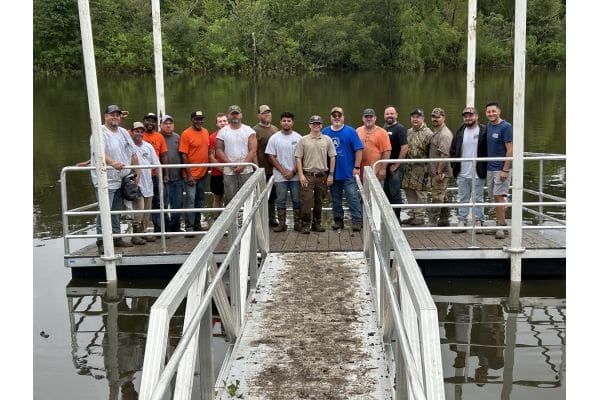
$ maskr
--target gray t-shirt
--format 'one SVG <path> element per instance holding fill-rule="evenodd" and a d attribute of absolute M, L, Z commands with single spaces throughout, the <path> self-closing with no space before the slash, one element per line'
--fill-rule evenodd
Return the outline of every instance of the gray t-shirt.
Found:
<path fill-rule="evenodd" d="M 163 135 L 167 146 L 167 164 L 181 164 L 182 162 L 181 156 L 179 150 L 180 135 L 174 132 L 173 131 L 172 135 Z M 182 179 L 181 168 L 168 168 L 169 180 L 174 181 Z M 163 170 L 163 175 L 165 172 Z"/>
<path fill-rule="evenodd" d="M 279 163 L 285 168 L 294 172 L 296 162 L 294 154 L 297 146 L 301 138 L 300 134 L 294 131 L 289 134 L 285 134 L 281 131 L 278 131 L 270 137 L 265 150 L 265 154 L 274 155 Z M 273 168 L 273 173 L 275 182 L 283 182 L 288 181 L 274 166 Z M 296 181 L 299 179 L 296 173 L 289 181 Z"/>
<path fill-rule="evenodd" d="M 101 134 L 102 133 L 104 141 L 104 153 L 109 156 L 112 160 L 120 162 L 126 165 L 131 165 L 131 158 L 134 153 L 134 144 L 128 132 L 123 128 L 119 126 L 117 132 L 111 131 L 103 125 Z M 121 188 L 121 181 L 123 177 L 130 173 L 131 170 L 125 168 L 119 171 L 108 167 L 107 172 L 108 188 L 112 190 Z M 95 166 L 95 160 L 92 143 L 92 137 L 90 137 L 91 166 Z M 94 186 L 98 185 L 96 170 L 91 170 L 91 175 Z"/>

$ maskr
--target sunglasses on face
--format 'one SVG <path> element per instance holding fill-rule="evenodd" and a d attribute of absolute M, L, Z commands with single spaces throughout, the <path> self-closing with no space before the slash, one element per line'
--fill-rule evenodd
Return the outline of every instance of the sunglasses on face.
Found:
<path fill-rule="evenodd" d="M 342 116 L 342 114 L 340 113 L 334 113 L 330 115 L 334 118 L 341 118 Z"/>

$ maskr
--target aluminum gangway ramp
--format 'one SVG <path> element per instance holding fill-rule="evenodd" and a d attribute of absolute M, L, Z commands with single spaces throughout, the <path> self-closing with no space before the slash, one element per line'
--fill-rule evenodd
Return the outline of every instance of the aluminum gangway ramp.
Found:
<path fill-rule="evenodd" d="M 248 399 L 392 399 L 393 391 L 369 281 L 367 262 L 363 252 L 307 252 L 303 253 L 270 253 L 263 264 L 255 292 L 250 298 L 244 326 L 232 353 L 228 366 L 222 371 L 217 399 L 231 399 L 240 395 Z"/>

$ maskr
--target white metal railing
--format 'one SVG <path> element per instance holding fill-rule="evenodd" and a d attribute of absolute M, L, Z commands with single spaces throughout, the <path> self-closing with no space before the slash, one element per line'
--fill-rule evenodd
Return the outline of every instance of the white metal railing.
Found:
<path fill-rule="evenodd" d="M 544 211 L 548 208 L 554 208 L 558 207 L 564 209 L 566 205 L 566 199 L 564 198 L 544 193 L 544 162 L 551 161 L 566 161 L 566 155 L 531 153 L 525 153 L 524 161 L 535 161 L 539 162 L 538 175 L 538 188 L 522 188 L 523 192 L 539 197 L 537 201 L 522 202 L 522 209 L 527 212 L 537 217 L 538 225 L 526 225 L 520 224 L 520 228 L 524 230 L 539 230 L 566 229 L 566 221 L 552 216 Z M 392 208 L 397 209 L 425 208 L 427 209 L 469 207 L 473 216 L 475 207 L 491 208 L 500 205 L 495 202 L 475 202 L 475 185 L 472 184 L 471 202 L 462 203 L 434 203 L 412 204 L 392 204 Z M 426 158 L 422 159 L 380 160 L 373 164 L 374 169 L 378 164 L 399 164 L 403 165 L 413 163 L 426 164 L 432 162 L 439 162 L 440 158 Z M 444 158 L 448 162 L 472 162 L 512 160 L 512 157 L 467 157 L 463 158 Z M 471 224 L 463 229 L 471 230 L 471 245 L 476 248 L 475 230 L 494 230 L 498 227 L 492 226 L 475 227 L 475 218 L 471 218 Z M 446 227 L 428 226 L 420 227 L 404 226 L 404 230 L 452 230 L 456 227 Z M 472 168 L 472 181 L 474 182 L 477 177 L 475 168 Z M 511 200 L 501 204 L 507 207 L 513 206 Z M 458 188 L 448 186 L 448 192 L 455 192 Z M 546 220 L 557 223 L 551 225 L 545 224 Z M 502 229 L 512 230 L 512 226 L 508 225 Z"/>
<path fill-rule="evenodd" d="M 131 209 L 121 210 L 111 210 L 109 214 L 126 214 L 131 215 L 140 213 L 159 214 L 160 218 L 160 232 L 152 232 L 161 238 L 161 249 L 163 253 L 167 252 L 167 244 L 166 239 L 173 236 L 190 235 L 204 235 L 205 231 L 179 232 L 168 232 L 165 228 L 165 213 L 179 213 L 183 222 L 186 213 L 200 212 L 205 213 L 215 213 L 224 210 L 224 208 L 205 207 L 201 208 L 169 208 L 164 197 L 165 191 L 163 180 L 164 169 L 193 167 L 234 166 L 242 165 L 251 166 L 256 170 L 258 166 L 253 163 L 203 163 L 199 164 L 176 164 L 154 165 L 133 165 L 123 167 L 135 170 L 156 168 L 158 172 L 159 190 L 159 208 L 148 210 L 135 210 Z M 93 217 L 95 222 L 95 217 L 100 214 L 97 202 L 69 209 L 67 191 L 68 183 L 67 174 L 73 172 L 84 172 L 94 170 L 96 167 L 83 167 L 70 166 L 62 168 L 60 175 L 64 254 L 71 254 L 71 240 L 78 240 L 94 238 L 102 238 L 102 234 L 90 233 L 91 224 L 71 232 L 69 228 L 69 218 L 78 217 Z M 127 232 L 118 234 L 112 234 L 113 238 L 141 236 L 147 236 L 148 232 L 138 233 Z M 109 226 L 108 232 L 112 232 Z"/>
<path fill-rule="evenodd" d="M 393 359 L 390 369 L 395 377 L 396 398 L 437 400 L 445 397 L 437 313 L 437 309 L 398 221 L 371 167 L 364 168 L 363 183 L 356 177 L 363 201 L 364 251 L 368 263 L 378 320 L 381 329 L 389 360 Z M 391 271 L 392 250 L 394 255 Z"/>
<path fill-rule="evenodd" d="M 273 177 L 266 185 L 264 169 L 258 169 L 233 198 L 209 231 L 198 244 L 151 308 L 140 393 L 140 399 L 160 399 L 171 386 L 171 380 L 176 375 L 173 399 L 189 399 L 192 392 L 197 355 L 200 355 L 200 399 L 212 399 L 214 383 L 212 356 L 211 306 L 213 297 L 225 328 L 231 342 L 238 337 L 244 321 L 247 297 L 255 287 L 258 273 L 257 251 L 260 250 L 264 258 L 269 249 L 266 199 L 273 185 Z M 170 318 L 187 295 L 183 336 L 165 366 L 165 360 Z M 218 268 L 212 252 L 227 231 L 230 243 L 229 250 Z M 228 301 L 222 279 L 228 269 L 230 278 L 230 302 Z M 242 214 L 240 227 L 238 213 Z"/>

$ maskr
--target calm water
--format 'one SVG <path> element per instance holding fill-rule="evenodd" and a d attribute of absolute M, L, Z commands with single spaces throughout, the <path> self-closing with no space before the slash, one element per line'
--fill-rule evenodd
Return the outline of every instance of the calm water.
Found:
<path fill-rule="evenodd" d="M 120 282 L 116 300 L 107 298 L 102 282 L 72 282 L 62 260 L 59 177 L 61 168 L 89 158 L 89 119 L 84 77 L 34 78 L 34 178 L 33 219 L 34 237 L 34 398 L 39 399 L 137 399 L 149 308 L 166 283 L 149 281 Z M 563 281 L 530 281 L 515 289 L 503 281 L 480 280 L 428 281 L 439 311 L 440 331 L 447 399 L 565 399 L 564 373 L 565 341 L 565 293 Z M 296 130 L 306 134 L 308 117 L 313 114 L 326 115 L 333 105 L 344 106 L 348 125 L 359 126 L 362 109 L 371 107 L 381 114 L 386 103 L 395 105 L 399 111 L 401 124 L 408 125 L 410 109 L 419 106 L 427 112 L 437 105 L 446 109 L 448 126 L 454 131 L 458 128 L 465 97 L 465 74 L 461 72 L 415 74 L 359 73 L 278 77 L 256 81 L 237 77 L 167 76 L 165 84 L 167 112 L 175 118 L 177 133 L 188 127 L 189 112 L 201 108 L 209 117 L 235 103 L 242 107 L 246 123 L 254 125 L 257 105 L 265 103 L 273 107 L 275 124 L 280 111 L 289 110 L 296 114 Z M 565 153 L 565 75 L 560 72 L 530 72 L 527 77 L 525 151 Z M 100 108 L 115 102 L 131 112 L 124 124 L 127 128 L 147 112 L 155 110 L 153 77 L 99 76 Z M 480 72 L 477 77 L 476 104 L 480 112 L 485 101 L 494 99 L 504 105 L 503 117 L 512 121 L 512 75 L 504 72 Z M 89 176 L 73 174 L 69 179 L 75 188 L 69 195 L 71 207 L 95 201 Z M 546 173 L 546 191 L 565 196 L 565 163 L 549 164 Z M 525 164 L 525 184 L 535 184 L 537 165 Z M 222 358 L 224 340 L 215 337 L 216 368 Z M 173 341 L 180 332 L 181 319 L 173 319 Z M 206 127 L 213 130 L 212 118 L 207 118 Z"/>

